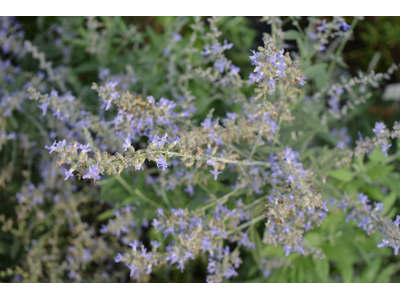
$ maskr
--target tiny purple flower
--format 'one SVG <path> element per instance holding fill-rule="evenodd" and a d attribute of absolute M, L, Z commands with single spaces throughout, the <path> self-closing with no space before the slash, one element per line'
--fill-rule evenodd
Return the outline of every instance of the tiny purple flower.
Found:
<path fill-rule="evenodd" d="M 157 167 L 160 168 L 160 166 L 162 170 L 165 171 L 168 166 L 170 166 L 170 164 L 166 163 L 166 161 L 162 156 L 161 154 L 160 156 L 157 160 Z"/>
<path fill-rule="evenodd" d="M 214 180 L 218 180 L 217 179 L 218 174 L 221 174 L 223 172 L 219 172 L 216 170 L 212 171 L 210 171 L 214 176 Z"/>
<path fill-rule="evenodd" d="M 68 170 L 64 169 L 64 172 L 66 176 L 64 180 L 68 180 L 70 176 L 71 178 L 73 175 L 72 171 L 70 170 Z"/>
<path fill-rule="evenodd" d="M 383 123 L 380 123 L 376 122 L 375 125 L 374 129 L 372 130 L 375 134 L 379 135 L 383 133 L 383 131 L 386 127 L 387 126 Z"/>

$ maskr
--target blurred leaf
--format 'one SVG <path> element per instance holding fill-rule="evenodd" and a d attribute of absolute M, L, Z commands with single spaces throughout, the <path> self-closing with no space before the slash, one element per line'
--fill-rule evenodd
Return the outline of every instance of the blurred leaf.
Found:
<path fill-rule="evenodd" d="M 294 40 L 301 39 L 301 37 L 300 33 L 296 30 L 289 30 L 284 32 L 284 39 L 287 40 Z"/>
<path fill-rule="evenodd" d="M 342 278 L 342 282 L 346 283 L 350 283 L 353 282 L 354 270 L 352 265 L 344 262 L 340 262 L 336 265 L 339 270 Z"/>
<path fill-rule="evenodd" d="M 114 217 L 114 213 L 113 213 L 115 209 L 112 209 L 108 210 L 102 213 L 97 216 L 97 220 L 101 221 Z"/>
<path fill-rule="evenodd" d="M 364 269 L 362 273 L 360 279 L 359 277 L 358 282 L 369 283 L 373 282 L 374 280 L 377 276 L 382 263 L 382 258 L 377 257 L 379 258 L 374 259 L 371 263 L 367 265 L 366 269 Z"/>
<path fill-rule="evenodd" d="M 395 192 L 393 192 L 388 195 L 385 195 L 382 201 L 384 204 L 384 209 L 383 214 L 386 215 L 396 202 L 397 196 Z"/>
<path fill-rule="evenodd" d="M 257 264 L 259 264 L 261 260 L 261 255 L 262 243 L 259 234 L 256 229 L 256 225 L 255 227 L 254 225 L 250 227 L 250 240 L 255 243 L 255 248 L 250 250 L 253 256 L 253 257 Z"/>
<path fill-rule="evenodd" d="M 394 169 L 394 165 L 374 165 L 366 164 L 367 171 L 366 173 L 371 179 L 375 179 L 380 178 L 388 174 Z"/>
<path fill-rule="evenodd" d="M 396 268 L 396 264 L 390 264 L 390 265 L 383 269 L 378 276 L 375 281 L 377 283 L 386 283 L 390 282 L 390 278 L 394 272 Z"/>
<path fill-rule="evenodd" d="M 3 254 L 4 255 L 9 253 L 10 249 L 10 248 L 9 244 L 6 243 L 2 241 L 0 241 L 0 254 Z"/>
<path fill-rule="evenodd" d="M 10 255 L 12 260 L 14 260 L 17 256 L 22 244 L 21 243 L 19 240 L 14 240 L 11 246 L 10 251 Z"/>
<path fill-rule="evenodd" d="M 315 268 L 315 270 L 319 278 L 318 282 L 329 282 L 329 261 L 326 259 L 314 259 L 313 261 Z"/>
<path fill-rule="evenodd" d="M 332 177 L 341 181 L 346 182 L 350 181 L 353 179 L 354 175 L 352 172 L 346 169 L 336 169 L 331 171 L 330 170 L 329 175 Z"/>

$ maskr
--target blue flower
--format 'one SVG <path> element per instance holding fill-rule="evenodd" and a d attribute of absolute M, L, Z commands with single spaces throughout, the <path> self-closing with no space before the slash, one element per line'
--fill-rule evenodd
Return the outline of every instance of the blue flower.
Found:
<path fill-rule="evenodd" d="M 237 276 L 238 274 L 233 267 L 231 268 L 226 268 L 225 271 L 225 275 L 227 279 L 228 279 L 233 276 Z"/>
<path fill-rule="evenodd" d="M 224 46 L 227 47 L 225 48 L 229 50 L 230 49 L 233 47 L 233 43 L 228 44 L 227 40 L 225 38 L 224 42 Z"/>
<path fill-rule="evenodd" d="M 161 246 L 161 243 L 156 240 L 152 241 L 150 243 L 152 247 L 157 248 Z"/>
<path fill-rule="evenodd" d="M 162 208 L 160 208 L 156 211 L 158 212 L 157 216 L 159 217 L 165 214 L 164 213 L 164 212 Z"/>
<path fill-rule="evenodd" d="M 207 251 L 211 250 L 211 240 L 210 242 L 209 237 L 205 237 L 202 241 L 202 246 L 203 254 L 206 250 Z"/>
<path fill-rule="evenodd" d="M 136 250 L 137 247 L 139 247 L 139 242 L 135 240 L 134 242 L 130 242 L 128 245 L 131 247 L 132 247 L 133 250 Z"/>
<path fill-rule="evenodd" d="M 203 55 L 207 55 L 211 53 L 211 52 L 208 45 L 207 44 L 204 48 L 205 50 L 200 52 L 202 56 Z"/>
<path fill-rule="evenodd" d="M 103 80 L 105 78 L 110 75 L 110 69 L 103 69 L 103 71 L 102 69 L 98 75 L 99 79 Z"/>
<path fill-rule="evenodd" d="M 128 138 L 127 137 L 124 141 L 123 145 L 122 146 L 124 149 L 124 151 L 128 151 L 127 150 L 131 145 L 131 140 Z"/>
<path fill-rule="evenodd" d="M 50 94 L 50 96 L 51 98 L 55 96 L 58 96 L 58 92 L 54 90 L 52 90 Z"/>
<path fill-rule="evenodd" d="M 136 273 L 134 272 L 140 268 L 134 265 L 132 265 L 124 264 L 131 270 L 130 274 L 130 278 L 131 277 Z"/>
<path fill-rule="evenodd" d="M 162 156 L 161 154 L 160 156 L 157 160 L 157 167 L 159 168 L 161 167 L 164 172 L 165 170 L 168 166 L 170 166 Z"/>
<path fill-rule="evenodd" d="M 345 32 L 352 27 L 345 22 L 344 23 L 338 22 L 339 29 L 341 27 L 344 32 L 345 30 Z"/>
<path fill-rule="evenodd" d="M 376 209 L 377 207 L 378 211 L 383 211 L 383 203 L 378 203 L 380 202 L 376 203 L 378 202 L 374 202 L 375 206 Z M 399 221 L 400 223 L 400 220 Z"/>
<path fill-rule="evenodd" d="M 276 78 L 274 79 L 270 79 L 270 81 L 268 81 L 268 85 L 269 84 L 271 89 L 274 88 L 275 88 L 275 82 L 279 79 Z"/>
<path fill-rule="evenodd" d="M 142 254 L 141 254 L 143 258 L 151 258 L 151 254 L 146 254 L 147 250 L 146 248 L 142 248 Z"/>
<path fill-rule="evenodd" d="M 220 62 L 215 62 L 214 65 L 217 69 L 218 67 L 219 72 L 222 73 L 223 73 L 224 69 L 225 66 L 227 62 L 225 61 L 218 61 Z"/>
<path fill-rule="evenodd" d="M 390 243 L 384 238 L 381 244 L 380 242 L 377 246 L 380 248 L 388 246 L 390 246 Z"/>
<path fill-rule="evenodd" d="M 329 199 L 327 200 L 326 201 L 322 203 L 323 208 L 327 213 L 329 211 L 326 206 L 326 205 L 329 201 Z"/>
<path fill-rule="evenodd" d="M 216 167 L 216 159 L 214 156 L 214 158 L 207 160 L 207 164 L 212 165 L 210 166 Z"/>
<path fill-rule="evenodd" d="M 85 145 L 83 144 L 78 143 L 77 148 L 77 149 L 81 149 L 81 151 L 86 153 L 91 151 L 90 145 L 89 143 Z"/>
<path fill-rule="evenodd" d="M 43 115 L 46 115 L 47 110 L 48 106 L 48 105 L 47 103 L 43 103 L 43 104 L 37 106 L 41 109 L 42 109 Z"/>
<path fill-rule="evenodd" d="M 338 143 L 336 147 L 340 149 L 344 149 L 342 148 L 346 147 L 346 143 L 342 141 Z"/>
<path fill-rule="evenodd" d="M 49 153 L 51 154 L 54 150 L 55 152 L 57 148 L 56 144 L 56 142 L 57 144 L 56 139 L 53 144 L 53 145 L 50 146 L 46 145 L 45 148 L 49 150 L 51 151 Z"/>
<path fill-rule="evenodd" d="M 183 190 L 187 192 L 192 196 L 194 195 L 194 189 L 192 185 L 189 185 L 188 187 Z"/>
<path fill-rule="evenodd" d="M 178 42 L 182 40 L 182 36 L 178 33 L 173 33 L 172 36 L 172 40 L 176 42 Z"/>
<path fill-rule="evenodd" d="M 301 76 L 299 78 L 299 84 L 303 86 L 305 83 L 306 82 L 302 81 L 308 78 L 303 74 L 301 74 Z"/>
<path fill-rule="evenodd" d="M 169 55 L 171 51 L 172 50 L 168 47 L 166 47 L 163 51 L 162 55 L 165 57 Z"/>
<path fill-rule="evenodd" d="M 360 203 L 365 204 L 367 204 L 369 202 L 368 198 L 365 194 L 359 193 L 361 194 L 357 194 L 358 200 L 359 198 Z"/>
<path fill-rule="evenodd" d="M 108 88 L 112 89 L 115 88 L 118 84 L 118 82 L 108 82 L 105 84 Z"/>
<path fill-rule="evenodd" d="M 387 151 L 392 145 L 393 144 L 388 144 L 390 145 L 382 145 L 381 147 L 382 153 L 386 156 L 388 156 Z"/>
<path fill-rule="evenodd" d="M 109 108 L 110 110 L 111 104 L 111 100 L 107 101 L 103 99 L 101 99 L 99 100 L 103 101 L 103 105 L 101 107 L 102 110 L 103 108 L 107 111 Z"/>
<path fill-rule="evenodd" d="M 120 96 L 118 92 L 113 92 L 110 94 L 111 98 L 115 100 L 116 99 L 120 97 L 118 96 Z"/>
<path fill-rule="evenodd" d="M 154 136 L 152 140 L 153 141 L 151 142 L 156 144 L 156 149 L 157 147 L 161 147 L 166 143 L 170 143 L 167 140 L 168 135 L 166 132 L 162 138 L 157 137 L 159 136 Z"/>
<path fill-rule="evenodd" d="M 299 154 L 298 152 L 294 151 L 290 148 L 286 147 L 284 154 L 284 157 L 283 157 L 287 163 L 297 162 L 296 161 Z"/>
<path fill-rule="evenodd" d="M 326 30 L 327 26 L 326 25 L 326 20 L 324 19 L 323 18 L 322 25 L 317 27 L 318 32 L 319 31 L 323 31 Z"/>
<path fill-rule="evenodd" d="M 241 69 L 233 64 L 231 64 L 229 68 L 229 70 L 230 70 L 232 74 L 239 74 L 239 73 Z"/>
<path fill-rule="evenodd" d="M 72 171 L 70 170 L 68 170 L 64 169 L 64 172 L 66 176 L 64 180 L 68 180 L 70 176 L 71 178 L 73 175 Z"/>
<path fill-rule="evenodd" d="M 214 180 L 218 180 L 217 179 L 218 174 L 221 174 L 223 172 L 219 172 L 216 170 L 212 171 L 210 171 L 214 176 Z"/>
<path fill-rule="evenodd" d="M 256 63 L 259 59 L 259 54 L 254 51 L 255 50 L 250 50 L 253 54 L 254 55 L 249 57 L 251 61 L 252 66 L 253 65 L 256 65 Z"/>
<path fill-rule="evenodd" d="M 189 251 L 187 251 L 183 258 L 183 260 L 185 260 L 189 258 L 192 259 L 194 259 L 194 257 L 193 253 L 192 253 Z"/>
<path fill-rule="evenodd" d="M 356 219 L 354 215 L 354 212 L 353 211 L 346 217 L 345 221 L 347 222 L 351 219 L 355 221 L 356 221 Z"/>
<path fill-rule="evenodd" d="M 238 114 L 234 113 L 227 113 L 227 117 L 232 120 L 235 120 L 238 116 Z"/>
<path fill-rule="evenodd" d="M 386 127 L 387 126 L 383 123 L 380 123 L 376 122 L 375 125 L 374 129 L 372 130 L 375 134 L 379 135 L 383 133 L 383 131 Z"/>
<path fill-rule="evenodd" d="M 242 245 L 246 247 L 248 249 L 252 249 L 250 248 L 254 249 L 255 248 L 255 244 L 249 240 L 249 238 L 247 234 L 245 232 L 242 237 L 240 241 L 238 241 L 238 245 Z"/>
<path fill-rule="evenodd" d="M 399 214 L 396 218 L 396 220 L 392 223 L 398 226 L 399 224 L 400 226 L 400 216 Z"/>
<path fill-rule="evenodd" d="M 122 261 L 123 260 L 123 256 L 119 253 L 118 253 L 116 258 L 115 256 L 115 262 L 117 263 Z"/>
<path fill-rule="evenodd" d="M 98 170 L 99 164 L 100 163 L 96 163 L 96 165 L 90 166 L 88 172 L 81 178 L 86 179 L 92 179 L 98 180 L 100 179 L 99 172 L 99 168 Z"/>
<path fill-rule="evenodd" d="M 363 230 L 367 230 L 367 227 L 369 223 L 370 218 L 368 217 L 361 217 L 360 221 L 357 226 L 360 227 L 364 228 L 363 229 Z"/>

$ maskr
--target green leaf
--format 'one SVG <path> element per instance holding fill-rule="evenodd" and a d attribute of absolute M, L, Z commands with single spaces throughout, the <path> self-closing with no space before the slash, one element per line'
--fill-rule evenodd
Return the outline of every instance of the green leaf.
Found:
<path fill-rule="evenodd" d="M 109 209 L 111 210 L 108 210 L 104 212 L 97 216 L 97 220 L 102 221 L 102 220 L 106 220 L 113 217 L 114 215 L 113 211 L 115 210 L 113 209 Z"/>
<path fill-rule="evenodd" d="M 313 261 L 315 268 L 315 270 L 319 278 L 319 281 L 322 282 L 329 282 L 329 261 L 326 259 L 314 259 Z"/>
<path fill-rule="evenodd" d="M 301 39 L 301 36 L 299 32 L 295 30 L 289 30 L 285 32 L 284 33 L 284 39 L 287 40 L 292 40 Z"/>
<path fill-rule="evenodd" d="M 309 80 L 312 79 L 314 80 L 318 88 L 321 88 L 324 82 L 324 79 L 326 75 L 327 69 L 327 65 L 326 63 L 322 63 L 320 64 L 316 64 L 311 66 L 303 71 L 303 72 Z"/>
<path fill-rule="evenodd" d="M 361 278 L 358 279 L 362 281 L 360 282 L 369 283 L 370 283 L 374 281 L 374 280 L 377 276 L 381 266 L 382 262 L 382 258 L 378 257 L 369 264 L 368 265 L 366 269 L 362 272 Z"/>
<path fill-rule="evenodd" d="M 381 189 L 375 186 L 366 186 L 362 188 L 365 193 L 366 193 L 368 197 L 381 201 L 383 201 L 385 197 L 382 192 Z"/>
<path fill-rule="evenodd" d="M 329 175 L 332 177 L 343 182 L 347 182 L 352 180 L 354 176 L 354 174 L 350 171 L 346 169 L 336 169 L 331 171 L 330 170 Z"/>
<path fill-rule="evenodd" d="M 375 281 L 377 283 L 386 283 L 390 282 L 390 278 L 394 272 L 396 268 L 396 264 L 390 264 L 390 265 L 382 270 L 378 276 Z"/>
<path fill-rule="evenodd" d="M 260 263 L 261 257 L 262 243 L 258 232 L 257 231 L 255 226 L 251 226 L 250 229 L 250 240 L 255 244 L 255 248 L 250 250 L 257 264 Z"/>
<path fill-rule="evenodd" d="M 10 255 L 12 260 L 14 260 L 17 256 L 22 244 L 21 243 L 19 240 L 14 240 L 11 246 L 10 251 Z"/>
<path fill-rule="evenodd" d="M 384 203 L 384 209 L 383 214 L 386 215 L 396 202 L 397 196 L 395 192 L 391 192 L 389 195 L 385 195 L 382 202 Z"/>
<path fill-rule="evenodd" d="M 383 185 L 389 188 L 394 192 L 395 192 L 398 197 L 400 197 L 400 175 L 397 173 L 391 173 L 389 174 L 383 178 L 382 177 L 382 181 L 381 181 Z"/>
<path fill-rule="evenodd" d="M 366 174 L 372 179 L 378 179 L 388 174 L 394 169 L 394 165 L 373 165 L 367 164 L 367 170 Z"/>
<path fill-rule="evenodd" d="M 353 265 L 345 262 L 340 262 L 337 264 L 337 268 L 338 268 L 342 278 L 342 282 L 347 283 L 351 283 L 353 280 L 354 272 Z"/>
<path fill-rule="evenodd" d="M 374 149 L 372 153 L 368 155 L 369 160 L 373 162 L 384 162 L 389 158 L 382 153 L 383 152 L 377 149 Z"/>
<path fill-rule="evenodd" d="M 319 246 L 322 241 L 321 234 L 320 234 L 316 232 L 310 232 L 306 234 L 306 239 L 310 244 L 312 246 Z"/>
<path fill-rule="evenodd" d="M 8 244 L 4 242 L 0 241 L 0 254 L 8 254 L 10 250 L 8 249 L 10 248 L 9 244 Z"/>

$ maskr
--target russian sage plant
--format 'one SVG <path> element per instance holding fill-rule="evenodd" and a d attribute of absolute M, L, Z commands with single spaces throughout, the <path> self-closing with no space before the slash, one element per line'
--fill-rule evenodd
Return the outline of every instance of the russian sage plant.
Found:
<path fill-rule="evenodd" d="M 281 269 L 293 267 L 293 258 L 326 260 L 324 249 L 312 242 L 312 236 L 334 215 L 344 216 L 346 228 L 359 227 L 369 235 L 378 235 L 382 241 L 375 248 L 390 247 L 396 256 L 400 247 L 400 215 L 393 221 L 384 209 L 385 198 L 350 191 L 342 182 L 349 173 L 366 179 L 369 185 L 380 184 L 369 177 L 364 166 L 377 157 L 388 166 L 400 157 L 395 150 L 400 133 L 397 121 L 391 128 L 382 121 L 376 122 L 373 129 L 353 141 L 346 126 L 353 111 L 368 102 L 376 88 L 399 68 L 395 64 L 384 74 L 372 72 L 353 77 L 343 71 L 341 53 L 361 18 L 296 18 L 263 18 L 270 28 L 256 49 L 227 40 L 219 28 L 219 18 L 173 18 L 162 34 L 150 28 L 143 32 L 135 25 L 127 25 L 122 18 L 61 18 L 46 29 L 45 35 L 52 47 L 59 52 L 61 64 L 56 67 L 33 42 L 25 39 L 23 28 L 15 18 L 3 17 L 1 21 L 0 43 L 1 51 L 0 149 L 5 157 L 0 174 L 0 184 L 13 210 L 0 215 L 3 233 L 12 238 L 10 257 L 25 257 L 0 274 L 4 278 L 26 282 L 49 281 L 121 282 L 127 279 L 138 282 L 158 281 L 166 271 L 193 272 L 193 261 L 201 261 L 206 282 L 238 281 L 244 264 L 253 266 L 266 279 Z M 244 67 L 250 69 L 250 73 L 243 72 L 231 53 L 236 50 L 249 53 Z M 74 69 L 74 52 L 91 56 L 91 62 Z M 95 74 L 92 85 L 82 85 L 79 75 L 87 70 Z M 35 71 L 22 69 L 24 60 L 39 61 Z M 331 241 L 342 234 L 333 232 L 320 239 Z M 284 31 L 284 25 L 289 23 L 298 30 Z M 288 41 L 295 41 L 297 51 L 290 51 L 295 48 Z M 309 27 L 301 28 L 304 20 Z"/>

